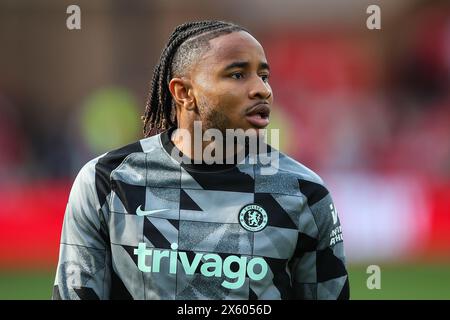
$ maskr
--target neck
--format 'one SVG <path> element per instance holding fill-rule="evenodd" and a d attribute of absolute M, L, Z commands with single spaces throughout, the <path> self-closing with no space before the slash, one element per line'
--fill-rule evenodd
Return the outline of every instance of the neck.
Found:
<path fill-rule="evenodd" d="M 217 136 L 207 136 L 202 129 L 192 126 L 187 128 L 179 128 L 173 132 L 171 139 L 174 144 L 186 157 L 190 158 L 193 163 L 225 163 L 230 164 L 236 162 L 236 155 L 242 155 L 245 150 L 245 143 L 236 143 L 235 140 L 227 142 L 223 134 L 216 130 Z"/>

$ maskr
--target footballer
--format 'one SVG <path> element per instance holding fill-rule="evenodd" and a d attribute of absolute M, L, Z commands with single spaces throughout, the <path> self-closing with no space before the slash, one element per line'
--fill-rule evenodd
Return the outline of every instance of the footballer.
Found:
<path fill-rule="evenodd" d="M 203 151 L 218 143 L 220 139 L 201 140 L 200 144 L 195 143 L 196 125 L 201 124 L 201 135 L 210 130 L 224 134 L 230 130 L 261 133 L 269 123 L 273 97 L 269 81 L 269 65 L 262 46 L 245 28 L 232 23 L 220 21 L 199 21 L 182 24 L 173 31 L 155 69 L 144 116 L 144 139 L 100 156 L 88 162 L 79 172 L 71 190 L 65 214 L 61 237 L 59 258 L 53 290 L 52 299 L 165 299 L 169 300 L 220 299 L 349 299 L 349 286 L 340 221 L 331 196 L 320 177 L 308 168 L 267 144 L 265 148 L 258 146 L 256 155 L 277 155 L 276 170 L 264 172 L 271 164 L 248 161 L 251 136 L 247 136 L 244 143 L 233 140 L 232 161 L 208 161 L 197 157 L 195 145 Z M 212 154 L 228 160 L 231 153 L 221 154 L 222 145 Z M 242 155 L 243 161 L 238 161 L 237 154 Z"/>

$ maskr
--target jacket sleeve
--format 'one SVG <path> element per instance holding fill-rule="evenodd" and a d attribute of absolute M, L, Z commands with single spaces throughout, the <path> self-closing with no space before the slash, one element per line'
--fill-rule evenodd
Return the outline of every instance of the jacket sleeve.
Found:
<path fill-rule="evenodd" d="M 334 300 L 349 299 L 349 281 L 345 261 L 344 246 L 341 226 L 337 210 L 331 196 L 326 188 L 320 184 L 305 181 L 300 183 L 302 192 L 305 196 L 305 201 L 302 207 L 299 220 L 299 234 L 295 253 L 290 263 L 294 295 L 295 299 Z"/>
<path fill-rule="evenodd" d="M 106 218 L 107 214 L 107 202 L 100 204 L 96 190 L 95 169 L 97 158 L 86 164 L 80 171 L 75 180 L 71 190 L 65 213 L 62 230 L 60 245 L 59 258 L 53 290 L 52 300 L 67 299 L 109 299 L 111 270 L 110 264 L 110 248 L 108 247 Z"/>

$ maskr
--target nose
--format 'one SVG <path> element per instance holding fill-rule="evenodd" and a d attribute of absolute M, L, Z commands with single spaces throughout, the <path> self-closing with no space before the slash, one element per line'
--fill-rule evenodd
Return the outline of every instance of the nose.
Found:
<path fill-rule="evenodd" d="M 256 75 L 251 82 L 251 86 L 249 92 L 249 98 L 252 99 L 261 99 L 266 100 L 270 98 L 272 94 L 271 88 L 270 87 L 268 83 L 264 81 L 263 80 L 260 76 Z"/>

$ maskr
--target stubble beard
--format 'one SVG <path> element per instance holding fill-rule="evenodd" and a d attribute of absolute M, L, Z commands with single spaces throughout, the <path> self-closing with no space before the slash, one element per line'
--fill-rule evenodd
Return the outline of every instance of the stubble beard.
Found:
<path fill-rule="evenodd" d="M 223 112 L 222 113 L 220 106 L 213 105 L 207 101 L 203 98 L 198 101 L 198 106 L 200 117 L 202 124 L 202 129 L 203 133 L 209 129 L 216 129 L 220 131 L 224 138 L 226 133 L 226 129 L 232 129 L 230 118 Z"/>
<path fill-rule="evenodd" d="M 209 103 L 206 99 L 203 99 L 198 101 L 199 112 L 202 123 L 202 134 L 209 129 L 215 129 L 221 132 L 222 138 L 223 153 L 227 159 L 234 156 L 239 149 L 241 152 L 244 145 L 237 144 L 235 140 L 231 139 L 233 147 L 230 149 L 226 148 L 227 144 L 227 129 L 235 130 L 235 129 L 230 118 L 227 115 L 220 106 Z"/>

